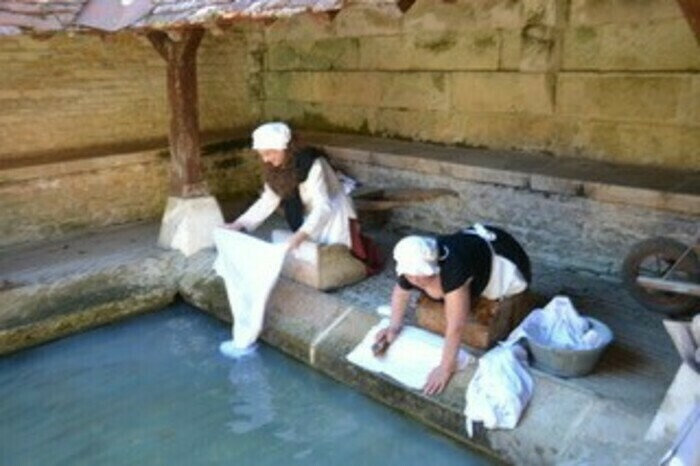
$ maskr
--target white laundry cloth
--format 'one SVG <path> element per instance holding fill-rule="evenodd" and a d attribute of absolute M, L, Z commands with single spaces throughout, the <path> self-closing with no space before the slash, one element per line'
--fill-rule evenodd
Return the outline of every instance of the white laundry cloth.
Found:
<path fill-rule="evenodd" d="M 465 418 L 466 428 L 469 436 L 473 436 L 473 422 L 482 421 L 486 428 L 514 428 L 517 424 L 523 411 L 531 398 L 534 388 L 534 383 L 527 369 L 527 354 L 524 348 L 518 344 L 509 346 L 497 346 L 480 358 L 478 368 L 467 389 L 466 396 Z"/>
<path fill-rule="evenodd" d="M 696 404 L 694 408 L 687 417 L 674 443 L 670 449 L 660 461 L 660 465 L 669 466 L 700 466 L 700 404 Z"/>
<path fill-rule="evenodd" d="M 443 338 L 421 329 L 409 326 L 405 327 L 389 347 L 384 355 L 377 358 L 372 351 L 376 333 L 389 326 L 389 319 L 384 319 L 372 328 L 363 339 L 346 357 L 348 361 L 371 372 L 385 374 L 411 389 L 421 389 L 425 384 L 431 371 L 439 365 L 442 356 Z M 463 370 L 472 358 L 469 354 L 460 349 L 457 359 L 457 370 Z"/>
<path fill-rule="evenodd" d="M 541 346 L 554 348 L 569 349 L 594 349 L 607 342 L 591 325 L 589 320 L 579 315 L 569 298 L 564 296 L 556 296 L 542 309 L 536 309 L 511 333 L 505 344 L 513 344 L 521 338 L 533 340 Z"/>
<path fill-rule="evenodd" d="M 497 254 L 492 254 L 492 267 L 489 281 L 482 292 L 482 296 L 492 300 L 498 300 L 513 296 L 526 290 L 528 286 L 527 282 L 523 277 L 517 266 L 511 261 L 505 257 Z"/>
<path fill-rule="evenodd" d="M 298 260 L 314 264 L 318 264 L 318 244 L 312 241 L 306 240 L 301 243 L 300 245 L 290 252 L 291 256 Z M 271 241 L 275 244 L 287 244 L 294 234 L 294 233 L 289 230 L 274 229 L 271 234 Z"/>
<path fill-rule="evenodd" d="M 469 229 L 462 230 L 466 234 L 472 234 L 480 237 L 486 241 L 491 251 L 492 261 L 491 273 L 487 284 L 481 295 L 491 300 L 498 300 L 513 296 L 526 290 L 528 285 L 517 266 L 509 259 L 501 255 L 497 254 L 491 243 L 496 240 L 496 234 L 488 229 L 480 223 L 476 223 Z"/>
<path fill-rule="evenodd" d="M 233 342 L 223 342 L 221 349 L 224 354 L 234 357 L 245 354 L 255 343 L 262 329 L 266 302 L 271 291 L 277 281 L 286 253 L 286 244 L 274 245 L 248 235 L 227 229 L 219 228 L 214 231 L 214 240 L 218 251 L 218 255 L 213 267 L 217 274 L 224 279 L 230 308 L 233 314 Z"/>
<path fill-rule="evenodd" d="M 390 317 L 392 312 L 391 307 L 390 305 L 381 305 L 376 308 L 376 312 L 379 316 L 386 317 Z"/>

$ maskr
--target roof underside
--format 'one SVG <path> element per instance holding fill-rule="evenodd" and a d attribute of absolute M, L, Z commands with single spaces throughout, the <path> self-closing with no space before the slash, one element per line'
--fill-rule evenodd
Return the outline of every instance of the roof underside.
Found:
<path fill-rule="evenodd" d="M 289 16 L 304 12 L 322 12 L 340 10 L 344 0 L 0 0 L 0 35 L 11 35 L 26 32 L 45 32 L 99 30 L 112 32 L 127 29 L 163 29 L 192 26 L 229 23 L 239 19 L 272 18 Z"/>

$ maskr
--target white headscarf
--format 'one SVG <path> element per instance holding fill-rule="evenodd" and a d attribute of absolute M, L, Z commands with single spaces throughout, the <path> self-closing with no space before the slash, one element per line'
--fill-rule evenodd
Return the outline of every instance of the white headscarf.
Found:
<path fill-rule="evenodd" d="M 438 273 L 440 269 L 437 262 L 438 256 L 438 249 L 436 240 L 434 238 L 412 235 L 401 239 L 396 245 L 393 253 L 396 264 L 396 271 L 397 275 L 407 275 L 430 276 Z"/>
<path fill-rule="evenodd" d="M 252 133 L 253 143 L 253 149 L 258 150 L 274 149 L 275 150 L 286 150 L 291 139 L 291 130 L 285 123 L 279 122 L 270 122 L 260 126 Z"/>

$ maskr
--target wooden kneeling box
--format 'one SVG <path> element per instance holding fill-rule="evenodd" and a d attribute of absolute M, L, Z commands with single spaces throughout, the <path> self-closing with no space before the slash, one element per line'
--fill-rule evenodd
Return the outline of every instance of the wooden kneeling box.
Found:
<path fill-rule="evenodd" d="M 462 342 L 469 346 L 481 349 L 487 349 L 491 347 L 498 341 L 504 339 L 536 306 L 538 302 L 537 296 L 528 291 L 519 294 L 500 301 L 495 301 L 480 297 L 472 307 L 462 338 Z M 446 322 L 443 302 L 433 300 L 422 294 L 417 303 L 417 321 L 419 326 L 443 336 L 446 326 Z"/>

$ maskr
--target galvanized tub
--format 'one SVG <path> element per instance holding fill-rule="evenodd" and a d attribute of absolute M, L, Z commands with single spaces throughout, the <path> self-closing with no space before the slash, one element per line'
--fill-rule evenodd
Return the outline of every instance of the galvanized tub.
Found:
<path fill-rule="evenodd" d="M 526 340 L 531 353 L 534 367 L 553 375 L 566 378 L 583 376 L 591 372 L 605 350 L 613 340 L 613 334 L 609 327 L 597 319 L 586 317 L 592 327 L 601 336 L 601 344 L 594 349 L 568 349 L 548 347 L 540 344 L 532 338 Z"/>

